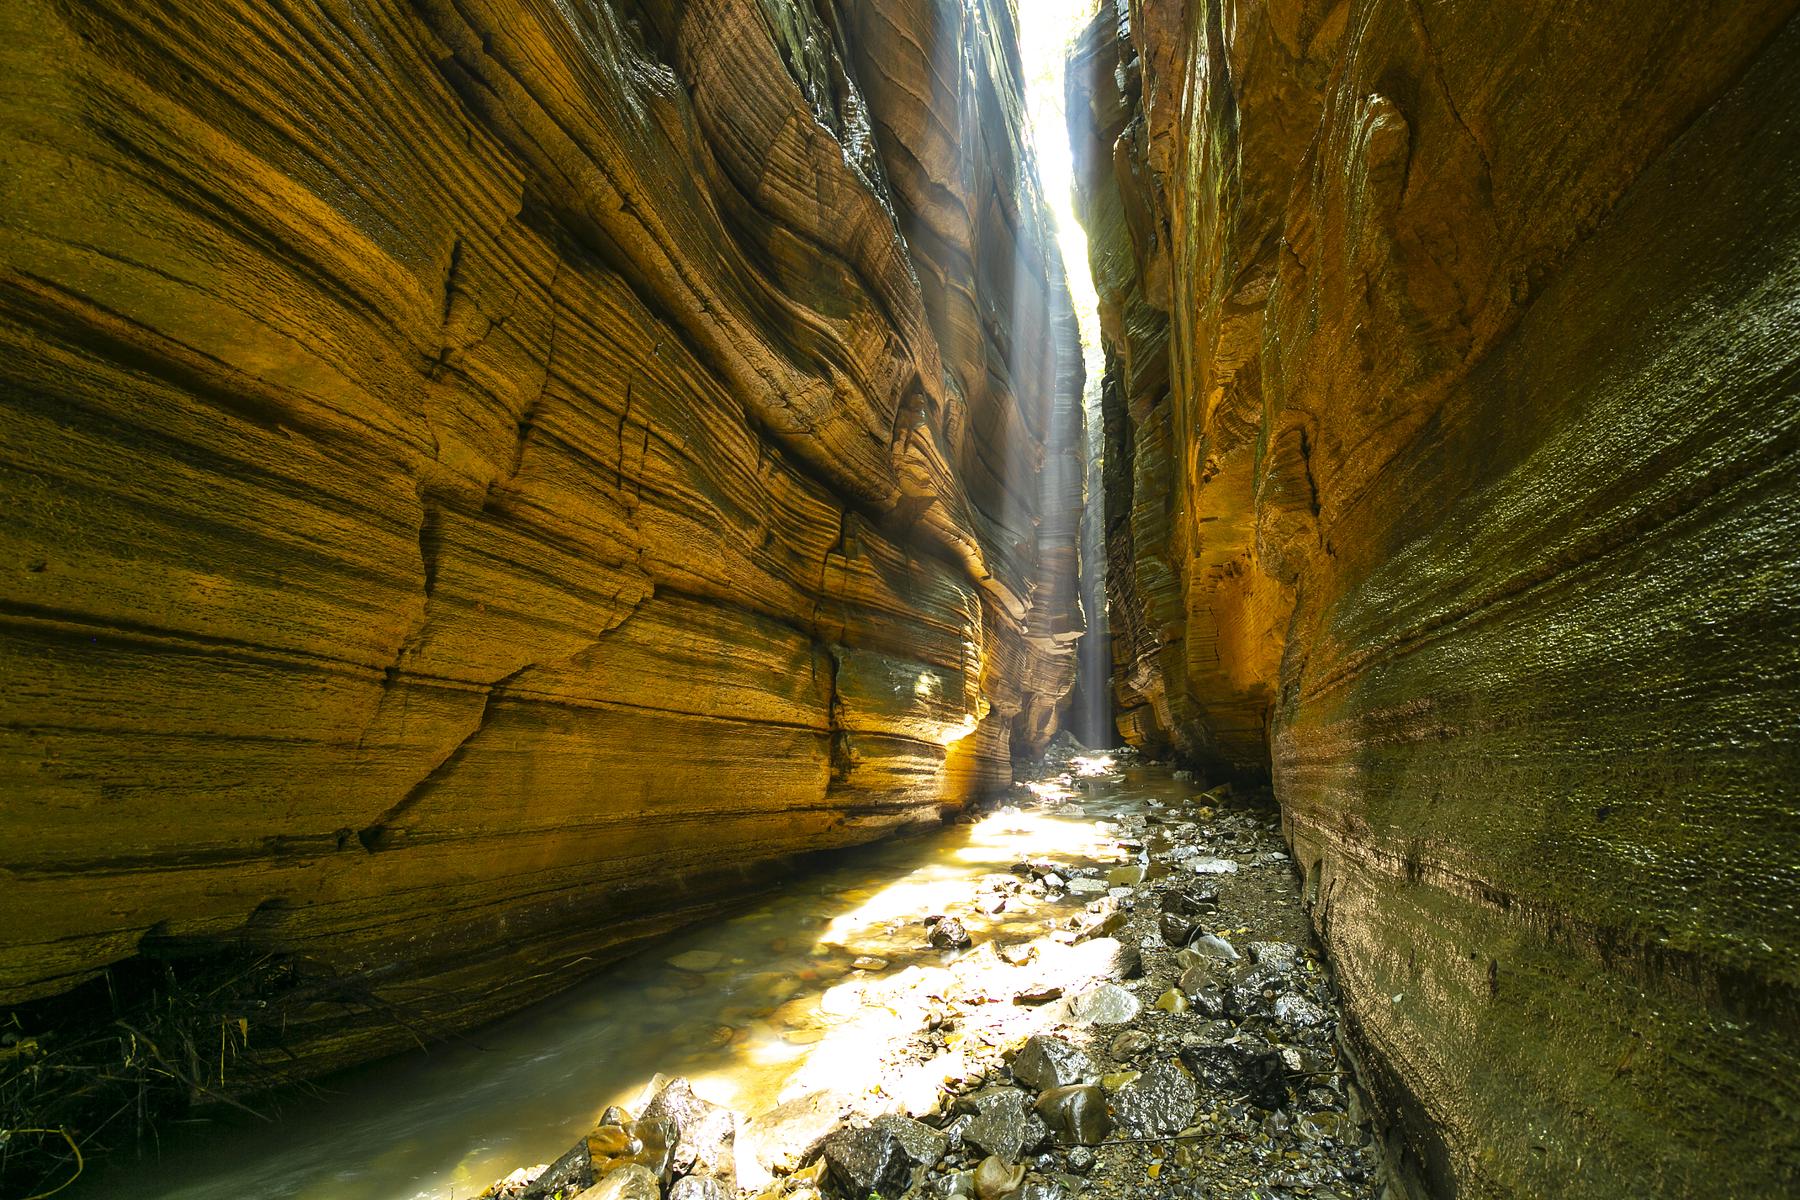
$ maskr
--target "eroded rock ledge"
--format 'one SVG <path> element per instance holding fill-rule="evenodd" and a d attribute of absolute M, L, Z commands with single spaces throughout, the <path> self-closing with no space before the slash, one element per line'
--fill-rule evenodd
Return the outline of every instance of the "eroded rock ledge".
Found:
<path fill-rule="evenodd" d="M 1410 1115 L 1416 1162 L 1439 1190 L 1477 1196 L 1764 1195 L 1794 1186 L 1800 1042 L 1795 703 L 1800 693 L 1796 371 L 1800 332 L 1800 114 L 1792 85 L 1800 60 L 1794 3 L 1454 4 L 1415 0 L 1123 0 L 1107 4 L 1074 55 L 1069 104 L 1106 336 L 1105 467 L 1115 686 L 1128 739 L 1218 771 L 1271 775 L 1321 933 L 1339 965 L 1351 1019 L 1392 1108 Z"/>
<path fill-rule="evenodd" d="M 6 687 L 0 818 L 0 1003 L 60 995 L 121 960 L 231 946 L 367 980 L 407 1018 L 328 1005 L 284 1015 L 292 1069 L 314 1071 L 507 1010 L 744 889 L 758 863 L 873 837 L 1009 781 L 1012 756 L 1044 745 L 1073 674 L 1075 539 L 1081 501 L 1080 362 L 1071 310 L 1025 149 L 1011 15 L 1000 4 L 415 0 L 284 5 L 23 1 L 1 16 L 0 465 L 10 503 L 0 627 Z M 273 1049 L 277 1035 L 252 1014 L 220 1062 Z"/>

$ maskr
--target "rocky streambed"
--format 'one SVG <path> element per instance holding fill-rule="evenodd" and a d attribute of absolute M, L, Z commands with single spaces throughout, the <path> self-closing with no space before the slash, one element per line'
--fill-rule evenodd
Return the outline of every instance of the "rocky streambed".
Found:
<path fill-rule="evenodd" d="M 1335 990 L 1311 943 L 1296 878 L 1271 812 L 1235 804 L 1228 790 L 1181 787 L 1133 796 L 1119 760 L 1064 755 L 989 821 L 1048 835 L 1009 871 L 982 873 L 931 892 L 933 912 L 908 913 L 897 903 L 850 930 L 851 967 L 819 994 L 737 1013 L 749 1022 L 776 1025 L 782 1044 L 806 1048 L 768 1105 L 738 1112 L 683 1076 L 655 1076 L 632 1103 L 609 1106 L 591 1130 L 556 1162 L 520 1168 L 482 1193 L 489 1200 L 892 1200 L 1075 1200 L 1080 1197 L 1373 1197 L 1385 1190 L 1383 1163 L 1339 1037 Z M 691 951 L 666 961 L 703 984 L 717 956 Z M 743 1031 L 723 1024 L 715 1036 L 727 1043 Z"/>

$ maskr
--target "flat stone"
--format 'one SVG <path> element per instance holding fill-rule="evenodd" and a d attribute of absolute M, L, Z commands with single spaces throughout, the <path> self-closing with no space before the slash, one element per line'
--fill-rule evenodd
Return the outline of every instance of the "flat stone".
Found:
<path fill-rule="evenodd" d="M 671 966 L 684 971 L 696 973 L 704 973 L 718 968 L 723 963 L 723 956 L 720 952 L 696 949 L 676 955 L 665 960 Z"/>
<path fill-rule="evenodd" d="M 869 972 L 878 972 L 885 971 L 889 965 L 889 960 L 873 956 L 858 956 L 851 964 L 854 970 Z"/>
<path fill-rule="evenodd" d="M 1240 866 L 1235 860 L 1223 858 L 1208 857 L 1195 859 L 1188 865 L 1195 874 L 1206 875 L 1215 875 L 1236 874 Z"/>
<path fill-rule="evenodd" d="M 1242 957 L 1229 942 L 1213 933 L 1206 933 L 1193 940 L 1189 948 L 1205 958 L 1211 958 L 1223 961 L 1237 961 Z"/>
<path fill-rule="evenodd" d="M 1014 994 L 1013 1003 L 1021 1005 L 1036 1005 L 1060 998 L 1063 994 L 1063 990 L 1060 986 L 1044 985 L 1029 987 Z"/>
<path fill-rule="evenodd" d="M 1109 1046 L 1109 1052 L 1115 1060 L 1128 1061 L 1144 1053 L 1154 1045 L 1153 1040 L 1146 1034 L 1137 1030 L 1127 1030 L 1121 1032 L 1113 1038 Z"/>
<path fill-rule="evenodd" d="M 1141 956 L 1138 950 L 1110 937 L 1097 937 L 1083 942 L 1067 954 L 1066 965 L 1078 974 L 1092 978 L 1120 980 L 1135 976 L 1141 969 Z"/>
<path fill-rule="evenodd" d="M 1071 1023 L 1084 1026 L 1104 1026 L 1124 1024 L 1134 1019 L 1141 1010 L 1141 1004 L 1132 993 L 1115 984 L 1108 983 L 1094 987 L 1069 1001 L 1068 1013 Z"/>
<path fill-rule="evenodd" d="M 1069 881 L 1067 890 L 1073 895 L 1099 896 L 1105 894 L 1109 886 L 1101 880 L 1089 878 L 1077 878 Z"/>
<path fill-rule="evenodd" d="M 774 1175 L 790 1173 L 816 1154 L 826 1137 L 838 1127 L 852 1106 L 852 1097 L 833 1091 L 816 1091 L 788 1101 L 746 1122 L 738 1136 L 736 1157 L 742 1186 L 754 1189 L 764 1187 Z"/>

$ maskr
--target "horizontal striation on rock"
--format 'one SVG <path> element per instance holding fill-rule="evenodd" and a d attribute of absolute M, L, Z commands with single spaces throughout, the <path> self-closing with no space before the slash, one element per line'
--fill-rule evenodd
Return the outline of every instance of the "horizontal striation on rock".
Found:
<path fill-rule="evenodd" d="M 803 0 L 695 0 L 674 4 L 327 3 L 302 11 L 222 2 L 148 6 L 27 0 L 3 16 L 5 180 L 0 235 L 0 469 L 13 504 L 0 613 L 4 662 L 0 997 L 12 1004 L 56 994 L 155 946 L 247 945 L 377 979 L 442 1031 L 504 1011 L 747 889 L 769 861 L 867 839 L 963 805 L 1052 735 L 1082 629 L 1073 573 L 1082 491 L 1081 366 L 1069 301 L 1025 146 L 1009 9 L 995 4 L 829 5 Z M 380 1052 L 410 1038 L 405 1028 L 318 1012 L 288 1039 L 310 1070 Z"/>
<path fill-rule="evenodd" d="M 1338 966 L 1358 1042 L 1411 1161 L 1435 1195 L 1763 1195 L 1792 1189 L 1800 1164 L 1792 1127 L 1800 1049 L 1795 703 L 1797 365 L 1800 259 L 1793 88 L 1800 41 L 1793 3 L 1474 6 L 1400 0 L 1123 1 L 1107 4 L 1072 54 L 1069 108 L 1108 358 L 1102 389 L 1115 690 L 1123 735 L 1218 773 L 1271 776 L 1320 931 Z"/>

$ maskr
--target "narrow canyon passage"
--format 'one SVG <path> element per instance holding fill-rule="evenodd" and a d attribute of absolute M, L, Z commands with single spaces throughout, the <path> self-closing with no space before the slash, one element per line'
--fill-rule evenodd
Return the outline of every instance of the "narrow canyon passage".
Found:
<path fill-rule="evenodd" d="M 1792 0 L 110 0 L 10 0 L 0 18 L 0 812 L 0 1200 L 872 1200 L 1765 1197 L 1800 1192 L 1800 5 Z"/>
<path fill-rule="evenodd" d="M 1088 1155 L 1046 1145 L 1030 1156 L 1038 1182 L 1098 1195 L 1133 1194 L 1154 1177 L 1165 1190 L 1307 1181 L 1346 1197 L 1373 1195 L 1378 1158 L 1354 1130 L 1351 1072 L 1333 1045 L 1330 989 L 1305 948 L 1308 930 L 1269 808 L 1234 803 L 1228 788 L 1209 796 L 1167 768 L 1066 753 L 1002 807 L 941 832 L 852 853 L 779 889 L 751 909 L 682 936 L 466 1040 L 324 1081 L 319 1096 L 284 1101 L 279 1123 L 215 1118 L 215 1127 L 166 1129 L 157 1162 L 110 1161 L 90 1184 L 95 1194 L 146 1200 L 233 1200 L 246 1196 L 372 1200 L 475 1195 L 504 1176 L 537 1177 L 615 1104 L 641 1114 L 665 1075 L 687 1079 L 698 1096 L 749 1118 L 737 1133 L 733 1169 L 739 1186 L 757 1192 L 831 1128 L 897 1110 L 937 1120 L 957 1094 L 1006 1096 L 1004 1065 L 1030 1036 L 1052 1037 L 1085 1055 L 1124 1113 Z M 1282 1043 L 1305 1055 L 1302 1108 L 1275 1120 L 1245 1096 L 1233 1060 L 1199 1067 L 1202 1081 L 1169 1097 L 1149 1090 L 1160 1061 L 1212 1045 L 1225 1004 L 1261 1010 Z M 985 1125 L 946 1136 L 920 1176 L 945 1185 L 986 1158 Z M 926 920 L 943 915 L 959 922 L 975 949 L 932 944 Z M 1228 936 L 1191 951 L 1182 944 L 1203 924 Z M 1258 965 L 1240 982 L 1225 952 Z M 1181 911 L 1184 898 L 1203 905 L 1205 916 Z"/>

